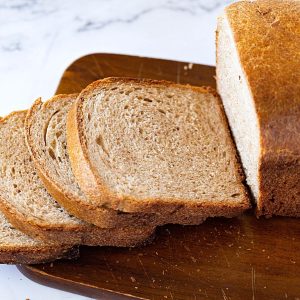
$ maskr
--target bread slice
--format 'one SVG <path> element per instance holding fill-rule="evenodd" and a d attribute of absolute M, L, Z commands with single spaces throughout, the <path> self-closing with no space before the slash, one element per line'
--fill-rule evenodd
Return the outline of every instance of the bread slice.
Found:
<path fill-rule="evenodd" d="M 27 143 L 32 157 L 36 167 L 43 182 L 49 193 L 64 207 L 74 215 L 88 222 L 103 228 L 125 227 L 129 226 L 140 227 L 152 225 L 159 225 L 167 223 L 195 224 L 199 224 L 204 221 L 203 215 L 199 216 L 175 215 L 167 216 L 155 214 L 139 213 L 127 213 L 99 206 L 95 210 L 90 202 L 82 192 L 79 187 L 72 172 L 68 154 L 66 148 L 66 122 L 67 114 L 78 96 L 74 94 L 72 95 L 58 95 L 43 103 L 40 98 L 34 103 L 28 114 L 25 122 Z"/>
<path fill-rule="evenodd" d="M 150 226 L 142 228 L 124 228 L 102 229 L 84 222 L 68 214 L 47 192 L 38 176 L 32 160 L 29 154 L 25 140 L 25 130 L 24 123 L 26 115 L 26 111 L 22 111 L 13 113 L 1 120 L 0 125 L 0 192 L 0 208 L 10 222 L 17 228 L 31 236 L 37 238 L 44 240 L 54 241 L 66 244 L 74 244 L 122 246 L 133 246 L 146 240 L 153 233 L 154 229 Z"/>
<path fill-rule="evenodd" d="M 249 207 L 249 200 L 243 183 L 243 179 L 220 100 L 214 92 L 208 89 L 181 85 L 161 81 L 113 78 L 96 81 L 83 90 L 67 116 L 67 142 L 70 159 L 74 174 L 81 188 L 94 207 L 103 206 L 127 212 L 140 212 L 155 213 L 167 216 L 175 213 L 190 216 L 231 216 L 239 214 Z"/>
<path fill-rule="evenodd" d="M 31 238 L 13 227 L 7 220 L 1 212 L 0 215 L 0 264 L 33 264 L 42 263 L 50 261 L 61 258 L 74 258 L 78 256 L 78 248 L 71 248 L 70 246 L 54 244 L 45 243 Z"/>
<path fill-rule="evenodd" d="M 300 72 L 300 1 L 265 0 L 243 1 L 230 5 L 219 19 L 217 33 L 217 84 L 245 171 L 248 183 L 257 202 L 257 215 L 273 215 L 300 216 Z"/>

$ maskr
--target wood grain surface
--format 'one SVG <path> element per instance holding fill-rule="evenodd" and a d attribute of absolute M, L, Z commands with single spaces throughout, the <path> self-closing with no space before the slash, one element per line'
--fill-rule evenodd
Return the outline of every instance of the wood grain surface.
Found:
<path fill-rule="evenodd" d="M 135 249 L 126 249 L 103 247 L 81 247 L 81 258 L 76 261 L 58 261 L 50 264 L 30 266 L 20 266 L 19 268 L 26 276 L 39 283 L 95 298 L 108 299 L 124 299 L 128 298 L 149 299 L 300 299 L 300 224 L 299 219 L 276 217 L 269 219 L 256 219 L 251 211 L 241 217 L 230 219 L 220 218 L 207 220 L 204 224 L 197 226 L 166 226 L 158 228 L 156 240 L 150 245 Z M 88 84 L 97 79 L 109 76 L 124 76 L 171 80 L 175 82 L 215 86 L 214 67 L 171 61 L 128 56 L 105 54 L 93 54 L 75 61 L 65 72 L 56 93 L 69 93 L 78 92 Z"/>

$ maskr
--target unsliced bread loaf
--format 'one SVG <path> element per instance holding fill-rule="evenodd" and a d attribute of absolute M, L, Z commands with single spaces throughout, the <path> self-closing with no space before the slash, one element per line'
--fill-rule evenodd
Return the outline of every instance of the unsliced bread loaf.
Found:
<path fill-rule="evenodd" d="M 69 155 L 74 174 L 81 188 L 95 208 L 100 205 L 127 212 L 146 212 L 166 215 L 179 212 L 188 216 L 198 215 L 209 216 L 232 216 L 240 213 L 249 207 L 249 200 L 243 184 L 243 179 L 220 100 L 215 92 L 203 88 L 180 85 L 162 81 L 112 78 L 94 82 L 82 91 L 69 113 L 67 123 L 67 138 Z"/>
<path fill-rule="evenodd" d="M 28 114 L 25 122 L 27 143 L 32 157 L 39 174 L 50 194 L 64 207 L 74 215 L 88 222 L 104 228 L 125 227 L 129 226 L 140 227 L 152 225 L 153 226 L 167 223 L 194 224 L 199 224 L 205 220 L 203 214 L 194 216 L 174 214 L 169 216 L 145 213 L 127 213 L 99 206 L 95 208 L 82 192 L 79 187 L 76 181 L 72 171 L 66 147 L 66 122 L 67 114 L 78 95 L 72 95 L 57 95 L 44 103 L 39 99 L 34 103 Z"/>
<path fill-rule="evenodd" d="M 228 7 L 219 19 L 217 33 L 217 84 L 245 171 L 248 183 L 257 202 L 257 214 L 269 216 L 275 215 L 300 216 L 300 84 L 300 2 L 289 0 L 259 0 L 257 1 L 242 1 L 235 3 Z"/>
<path fill-rule="evenodd" d="M 70 246 L 66 246 L 55 244 L 47 244 L 43 242 L 33 239 L 16 229 L 10 224 L 2 213 L 0 213 L 0 264 L 33 264 L 42 263 L 50 261 L 61 258 L 74 258 L 78 256 L 78 248 L 70 248 Z"/>
<path fill-rule="evenodd" d="M 29 153 L 25 140 L 25 129 L 24 124 L 26 111 L 12 113 L 0 121 L 0 164 L 1 168 L 0 177 L 0 208 L 10 222 L 17 228 L 31 236 L 45 240 L 50 240 L 66 244 L 74 244 L 124 246 L 133 246 L 146 240 L 152 234 L 154 230 L 151 226 L 140 228 L 124 228 L 102 229 L 84 222 L 68 214 L 47 192 L 39 178 Z"/>

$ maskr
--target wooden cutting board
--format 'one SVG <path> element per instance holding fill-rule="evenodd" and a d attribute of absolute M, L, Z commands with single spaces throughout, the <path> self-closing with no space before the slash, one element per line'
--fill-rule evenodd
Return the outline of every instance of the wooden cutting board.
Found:
<path fill-rule="evenodd" d="M 98 248 L 82 247 L 80 260 L 74 261 L 58 261 L 50 264 L 31 266 L 19 266 L 20 271 L 32 280 L 45 285 L 95 298 L 112 299 L 136 298 L 141 299 L 291 299 L 300 299 L 300 224 L 299 219 L 276 217 L 267 220 L 263 218 L 258 220 L 250 213 L 235 219 L 210 219 L 200 226 L 165 226 L 157 230 L 157 237 L 151 245 L 136 249 Z M 124 76 L 171 80 L 175 82 L 215 86 L 214 74 L 216 70 L 212 67 L 188 63 L 129 56 L 105 54 L 93 54 L 81 58 L 73 63 L 64 73 L 56 93 L 71 93 L 78 92 L 88 84 L 97 79 L 109 76 Z"/>

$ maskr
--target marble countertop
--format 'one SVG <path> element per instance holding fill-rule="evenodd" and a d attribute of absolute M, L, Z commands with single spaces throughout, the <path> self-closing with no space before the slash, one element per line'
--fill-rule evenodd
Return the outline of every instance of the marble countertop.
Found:
<path fill-rule="evenodd" d="M 0 115 L 3 116 L 14 110 L 27 109 L 37 97 L 41 97 L 45 100 L 53 95 L 58 84 L 61 75 L 67 66 L 80 56 L 97 52 L 127 54 L 169 59 L 213 65 L 215 64 L 215 36 L 216 20 L 224 6 L 235 1 L 227 0 L 111 0 L 0 0 Z M 44 287 L 30 281 L 20 274 L 15 266 L 0 266 L 0 291 L 1 299 L 28 299 L 32 300 L 41 299 L 86 299 L 79 296 Z"/>

